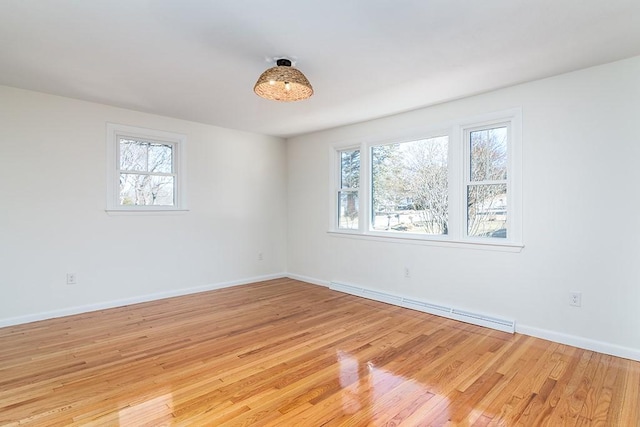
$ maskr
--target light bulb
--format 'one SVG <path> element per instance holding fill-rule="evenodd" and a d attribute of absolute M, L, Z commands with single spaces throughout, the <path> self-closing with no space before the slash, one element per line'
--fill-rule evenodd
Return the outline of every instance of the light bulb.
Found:
<path fill-rule="evenodd" d="M 285 89 L 286 91 L 290 91 L 291 87 L 289 82 L 285 82 Z"/>
<path fill-rule="evenodd" d="M 275 83 L 275 80 L 269 80 L 269 85 L 273 85 L 271 86 L 275 85 L 276 81 Z"/>

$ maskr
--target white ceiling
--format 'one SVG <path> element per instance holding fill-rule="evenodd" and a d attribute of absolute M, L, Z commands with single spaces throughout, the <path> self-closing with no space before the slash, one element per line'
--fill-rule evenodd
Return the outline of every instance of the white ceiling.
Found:
<path fill-rule="evenodd" d="M 0 0 L 0 84 L 70 97 L 231 128 L 272 135 L 289 136 L 385 116 L 499 88 L 633 56 L 640 55 L 640 0 L 627 0 L 257 0 Z M 310 100 L 293 103 L 279 103 L 258 98 L 252 90 L 257 77 L 279 56 L 292 57 L 314 86 L 315 94 Z"/>

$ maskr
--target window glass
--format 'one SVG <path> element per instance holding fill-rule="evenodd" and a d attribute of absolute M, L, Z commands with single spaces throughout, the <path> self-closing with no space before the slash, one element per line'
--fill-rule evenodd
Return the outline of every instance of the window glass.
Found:
<path fill-rule="evenodd" d="M 371 148 L 372 181 L 372 212 L 371 229 L 378 231 L 403 232 L 441 235 L 448 233 L 448 136 L 439 137 L 399 143 L 375 146 Z"/>
<path fill-rule="evenodd" d="M 361 166 L 360 159 L 360 150 L 346 150 L 340 152 L 340 187 L 337 194 L 338 220 L 338 228 L 355 230 L 359 229 L 359 193 L 358 191 L 360 179 L 360 170 Z"/>
<path fill-rule="evenodd" d="M 174 176 L 157 176 L 146 174 L 120 174 L 120 191 L 119 200 L 121 205 L 126 206 L 174 206 Z"/>
<path fill-rule="evenodd" d="M 359 206 L 358 193 L 351 191 L 346 192 L 340 191 L 338 196 L 339 224 L 339 228 L 344 229 L 359 229 Z"/>
<path fill-rule="evenodd" d="M 473 130 L 468 133 L 469 153 L 468 163 L 470 168 L 469 184 L 467 186 L 467 235 L 474 237 L 484 237 L 507 238 L 507 163 L 508 129 L 505 125 Z"/>
<path fill-rule="evenodd" d="M 353 150 L 351 151 L 342 151 L 340 156 L 341 160 L 341 188 L 358 188 L 360 175 L 360 150 Z"/>
<path fill-rule="evenodd" d="M 147 148 L 145 144 L 136 141 L 125 139 L 120 139 L 119 150 L 120 148 L 120 169 L 130 171 L 147 171 Z"/>
<path fill-rule="evenodd" d="M 477 130 L 470 132 L 470 147 L 471 159 L 470 163 L 471 169 L 470 173 L 471 181 L 482 181 L 503 180 L 507 178 L 507 127 L 499 127 L 497 128 Z"/>
<path fill-rule="evenodd" d="M 507 184 L 491 184 L 489 185 L 469 185 L 467 197 L 468 203 L 468 236 L 477 236 L 507 238 Z"/>
<path fill-rule="evenodd" d="M 148 144 L 148 172 L 173 173 L 173 163 L 172 158 L 173 146 L 165 144 Z"/>
<path fill-rule="evenodd" d="M 137 140 L 130 138 L 119 138 L 120 175 L 119 204 L 123 206 L 174 206 L 175 178 L 173 174 L 173 145 L 156 142 Z"/>

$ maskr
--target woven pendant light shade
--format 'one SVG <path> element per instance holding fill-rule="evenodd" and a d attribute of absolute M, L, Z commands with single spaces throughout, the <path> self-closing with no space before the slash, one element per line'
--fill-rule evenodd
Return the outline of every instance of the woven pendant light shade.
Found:
<path fill-rule="evenodd" d="M 254 92 L 259 96 L 266 99 L 286 102 L 303 100 L 313 96 L 313 88 L 302 72 L 295 68 L 291 67 L 291 61 L 287 59 L 277 59 L 277 66 L 271 68 L 262 73 L 254 87 Z"/>

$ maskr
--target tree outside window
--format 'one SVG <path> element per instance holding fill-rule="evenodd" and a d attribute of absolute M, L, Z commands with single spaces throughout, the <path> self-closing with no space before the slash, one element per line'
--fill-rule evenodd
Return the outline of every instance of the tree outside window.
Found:
<path fill-rule="evenodd" d="M 372 176 L 372 229 L 378 231 L 387 231 L 417 233 L 440 235 L 448 234 L 448 136 L 432 138 L 400 143 L 375 146 L 371 148 Z"/>
<path fill-rule="evenodd" d="M 360 150 L 348 150 L 340 152 L 340 188 L 338 192 L 338 228 L 343 229 L 359 229 L 359 197 L 360 167 Z"/>
<path fill-rule="evenodd" d="M 467 232 L 469 236 L 475 236 L 507 238 L 507 153 L 508 131 L 507 126 L 502 126 L 475 130 L 468 132 L 469 154 L 469 181 L 467 185 Z"/>
<path fill-rule="evenodd" d="M 119 140 L 119 165 L 120 179 L 119 204 L 125 206 L 131 205 L 142 206 L 156 205 L 163 206 L 172 206 L 176 203 L 174 199 L 175 179 L 173 156 L 173 145 L 165 143 L 139 140 L 122 137 Z"/>

